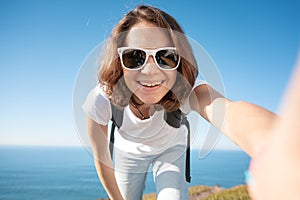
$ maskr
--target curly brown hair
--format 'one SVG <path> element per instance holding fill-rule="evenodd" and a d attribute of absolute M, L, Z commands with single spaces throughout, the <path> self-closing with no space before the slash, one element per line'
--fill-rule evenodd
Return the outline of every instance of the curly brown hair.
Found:
<path fill-rule="evenodd" d="M 177 80 L 171 89 L 158 103 L 167 111 L 172 111 L 178 109 L 188 96 L 195 82 L 198 72 L 197 64 L 190 45 L 182 29 L 176 20 L 171 16 L 165 12 L 157 8 L 146 5 L 140 5 L 125 15 L 113 30 L 110 37 L 105 44 L 102 54 L 100 68 L 99 67 L 98 79 L 100 84 L 108 95 L 113 104 L 120 107 L 124 107 L 128 105 L 130 101 L 134 101 L 137 104 L 143 104 L 129 89 L 126 85 L 120 60 L 117 53 L 117 48 L 120 47 L 126 46 L 126 38 L 129 31 L 137 24 L 141 22 L 145 22 L 153 24 L 156 27 L 167 30 L 181 58 L 180 66 L 177 69 Z"/>

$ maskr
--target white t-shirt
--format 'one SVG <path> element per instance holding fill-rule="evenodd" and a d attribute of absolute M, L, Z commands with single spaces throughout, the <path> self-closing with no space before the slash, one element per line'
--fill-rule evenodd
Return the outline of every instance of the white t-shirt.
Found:
<path fill-rule="evenodd" d="M 141 155 L 157 154 L 167 149 L 176 145 L 186 145 L 187 141 L 187 128 L 183 125 L 179 128 L 174 128 L 167 123 L 164 118 L 164 111 L 155 111 L 154 114 L 147 119 L 142 120 L 135 116 L 128 105 L 124 109 L 123 123 L 119 130 L 116 130 L 114 147 L 124 152 Z M 95 88 L 90 91 L 82 107 L 86 114 L 90 117 L 97 123 L 103 125 L 107 125 L 112 117 L 111 106 L 110 102 L 107 96 L 98 84 Z M 182 112 L 186 114 L 190 112 L 191 110 L 188 100 L 180 108 Z M 197 86 L 206 83 L 201 80 L 195 84 L 194 88 Z"/>

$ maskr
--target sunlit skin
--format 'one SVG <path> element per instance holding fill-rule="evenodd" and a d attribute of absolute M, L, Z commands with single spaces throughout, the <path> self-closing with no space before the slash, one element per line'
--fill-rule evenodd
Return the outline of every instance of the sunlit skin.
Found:
<path fill-rule="evenodd" d="M 300 150 L 299 146 L 300 142 L 300 123 L 299 125 L 300 111 L 300 55 L 299 53 L 298 63 L 288 88 L 280 109 L 281 117 L 274 126 L 272 131 L 273 137 L 268 142 L 253 158 L 250 165 L 250 172 L 252 175 L 252 179 L 248 180 L 248 188 L 251 195 L 254 200 L 266 200 L 264 199 L 279 200 L 285 199 L 292 200 L 300 200 Z"/>
<path fill-rule="evenodd" d="M 146 64 L 142 69 L 138 70 L 127 70 L 123 68 L 124 78 L 127 85 L 130 90 L 144 103 L 141 108 L 140 108 L 147 117 L 149 116 L 149 108 L 154 104 L 158 103 L 166 94 L 170 90 L 174 84 L 176 80 L 177 70 L 170 70 L 168 71 L 162 70 L 156 65 L 153 57 L 149 55 L 149 58 Z M 163 47 L 171 47 L 173 46 L 172 42 L 168 36 L 161 28 L 157 28 L 153 25 L 148 23 L 143 22 L 134 26 L 130 31 L 127 36 L 127 46 L 131 47 L 135 47 L 147 49 L 155 49 Z M 155 86 L 150 87 L 148 86 L 155 84 Z"/>

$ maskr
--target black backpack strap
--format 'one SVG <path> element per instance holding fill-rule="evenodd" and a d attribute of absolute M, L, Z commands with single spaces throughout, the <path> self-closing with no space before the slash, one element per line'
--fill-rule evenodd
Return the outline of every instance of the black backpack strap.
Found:
<path fill-rule="evenodd" d="M 114 143 L 114 133 L 116 125 L 115 121 L 112 120 L 112 123 L 110 135 L 109 149 L 110 151 L 111 159 L 113 159 L 113 155 Z"/>
<path fill-rule="evenodd" d="M 182 124 L 186 125 L 186 126 L 188 130 L 187 141 L 186 158 L 186 172 L 185 170 L 186 181 L 190 183 L 191 182 L 190 167 L 190 126 L 189 121 L 188 121 L 186 116 L 183 116 L 182 123 Z"/>
<path fill-rule="evenodd" d="M 124 109 L 122 108 L 117 107 L 113 104 L 111 103 L 112 119 L 113 122 L 115 122 L 115 125 L 119 128 L 120 128 L 123 122 Z"/>
<path fill-rule="evenodd" d="M 110 135 L 110 139 L 109 148 L 111 156 L 111 158 L 113 158 L 114 140 L 115 139 L 114 137 L 115 127 L 117 126 L 119 128 L 121 127 L 123 120 L 124 109 L 118 108 L 111 103 L 111 107 L 112 117 L 111 119 L 112 123 Z"/>
<path fill-rule="evenodd" d="M 190 169 L 190 125 L 186 115 L 179 109 L 176 110 L 171 112 L 166 112 L 164 117 L 165 117 L 166 122 L 171 126 L 175 128 L 179 128 L 183 123 L 187 128 L 188 132 L 187 139 L 186 160 L 186 172 L 185 170 L 186 181 L 190 183 L 191 182 Z"/>
<path fill-rule="evenodd" d="M 171 126 L 175 128 L 180 128 L 180 127 L 182 123 L 182 111 L 179 109 L 176 110 L 171 112 L 165 112 L 165 113 L 164 117 L 166 122 Z"/>

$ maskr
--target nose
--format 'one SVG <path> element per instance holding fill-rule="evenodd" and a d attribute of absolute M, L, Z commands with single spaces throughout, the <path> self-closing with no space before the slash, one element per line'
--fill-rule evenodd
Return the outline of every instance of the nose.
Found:
<path fill-rule="evenodd" d="M 158 72 L 160 72 L 160 70 L 156 64 L 154 60 L 154 58 L 151 54 L 148 59 L 146 64 L 145 65 L 141 70 L 141 73 L 148 74 L 152 74 Z"/>

